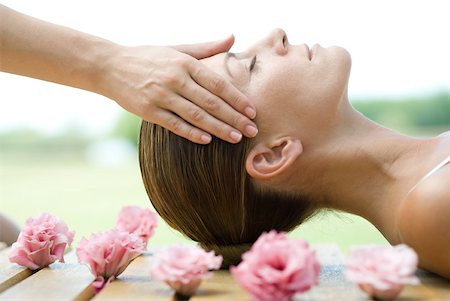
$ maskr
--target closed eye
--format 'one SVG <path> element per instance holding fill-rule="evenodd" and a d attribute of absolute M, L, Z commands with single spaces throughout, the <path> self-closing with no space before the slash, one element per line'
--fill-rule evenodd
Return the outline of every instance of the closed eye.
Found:
<path fill-rule="evenodd" d="M 257 60 L 257 56 L 255 55 L 252 60 L 250 64 L 249 71 L 250 69 L 250 72 L 253 70 L 256 64 Z"/>

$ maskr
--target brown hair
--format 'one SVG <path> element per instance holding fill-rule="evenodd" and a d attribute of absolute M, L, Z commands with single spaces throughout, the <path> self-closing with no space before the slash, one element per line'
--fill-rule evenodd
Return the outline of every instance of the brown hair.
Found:
<path fill-rule="evenodd" d="M 245 161 L 251 146 L 251 139 L 243 138 L 239 144 L 231 144 L 216 138 L 208 145 L 199 145 L 182 138 L 159 126 L 143 121 L 140 129 L 139 150 L 140 167 L 144 184 L 148 195 L 155 209 L 170 226 L 197 242 L 207 250 L 213 250 L 224 257 L 223 268 L 239 263 L 241 254 L 249 248 L 262 232 L 274 229 L 280 231 L 290 231 L 315 212 L 314 204 L 307 197 L 259 189 L 252 181 L 245 168 Z"/>

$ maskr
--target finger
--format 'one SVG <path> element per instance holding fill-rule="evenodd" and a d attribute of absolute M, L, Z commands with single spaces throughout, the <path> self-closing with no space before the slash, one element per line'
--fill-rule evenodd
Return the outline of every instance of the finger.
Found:
<path fill-rule="evenodd" d="M 195 143 L 202 144 L 206 144 L 210 143 L 212 138 L 211 135 L 191 125 L 187 122 L 175 114 L 166 110 L 159 110 L 153 117 L 155 123 L 167 129 L 177 135 L 187 139 Z"/>
<path fill-rule="evenodd" d="M 189 65 L 190 70 L 189 71 L 191 76 L 194 81 L 204 88 L 225 101 L 235 109 L 252 119 L 256 117 L 256 111 L 254 106 L 245 95 L 241 92 L 229 81 L 214 72 L 198 61 L 195 61 Z"/>
<path fill-rule="evenodd" d="M 163 105 L 163 108 L 174 113 L 175 113 L 193 126 L 203 130 L 221 139 L 232 143 L 236 143 L 240 141 L 242 137 L 241 133 L 226 123 L 212 116 L 203 109 L 192 102 L 177 94 L 172 101 L 166 101 L 167 107 Z"/>
<path fill-rule="evenodd" d="M 255 137 L 258 131 L 255 123 L 250 120 L 249 118 L 235 110 L 227 103 L 218 97 L 202 87 L 192 80 L 185 85 L 185 89 L 182 91 L 183 97 L 189 100 L 217 119 L 229 125 L 233 128 L 243 133 L 248 137 Z M 217 125 L 217 124 L 205 122 L 207 123 L 195 124 L 211 134 L 213 129 L 212 126 Z"/>
<path fill-rule="evenodd" d="M 223 52 L 227 52 L 231 48 L 234 43 L 234 37 L 235 36 L 231 35 L 225 39 L 221 40 L 203 43 L 194 44 L 180 45 L 173 46 L 171 47 L 181 52 L 185 53 L 198 59 L 201 59 L 207 57 Z"/>

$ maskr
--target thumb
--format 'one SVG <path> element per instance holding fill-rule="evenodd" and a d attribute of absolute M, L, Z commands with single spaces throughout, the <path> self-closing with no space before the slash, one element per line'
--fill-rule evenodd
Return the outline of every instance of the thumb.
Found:
<path fill-rule="evenodd" d="M 203 43 L 183 45 L 172 46 L 172 48 L 196 58 L 196 59 L 200 59 L 212 56 L 219 53 L 228 51 L 234 43 L 234 35 L 231 35 L 225 39 L 221 40 Z"/>

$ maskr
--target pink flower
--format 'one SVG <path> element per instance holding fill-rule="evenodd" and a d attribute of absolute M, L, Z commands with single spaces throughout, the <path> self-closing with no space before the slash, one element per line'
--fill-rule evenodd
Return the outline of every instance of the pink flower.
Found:
<path fill-rule="evenodd" d="M 27 219 L 26 223 L 17 240 L 12 246 L 9 256 L 10 261 L 29 268 L 29 269 L 34 270 L 45 267 L 57 260 L 64 262 L 64 254 L 66 246 L 70 246 L 73 240 L 74 232 L 69 230 L 65 222 L 48 213 L 44 213 L 35 218 L 31 218 Z"/>
<path fill-rule="evenodd" d="M 153 212 L 148 209 L 141 208 L 137 206 L 128 206 L 123 208 L 119 214 L 116 224 L 116 229 L 136 234 L 138 236 L 142 239 L 145 245 L 146 245 L 149 239 L 153 234 L 157 226 L 157 215 Z"/>
<path fill-rule="evenodd" d="M 198 246 L 190 246 L 176 245 L 160 251 L 155 255 L 155 263 L 152 267 L 151 274 L 155 279 L 164 281 L 170 286 L 179 294 L 187 296 L 192 296 L 195 292 L 200 284 L 202 279 L 206 279 L 213 274 L 208 271 L 219 269 L 223 260 L 222 256 L 216 256 L 213 251 L 207 252 Z"/>
<path fill-rule="evenodd" d="M 230 269 L 237 282 L 248 291 L 252 300 L 264 301 L 275 300 L 281 301 L 286 300 L 291 300 L 294 295 L 308 290 L 314 285 L 318 284 L 318 277 L 320 270 L 320 266 L 316 258 L 315 251 L 311 250 L 307 242 L 300 240 L 289 240 L 286 234 L 282 232 L 278 233 L 274 230 L 267 233 L 263 233 L 253 245 L 249 251 L 243 254 L 241 263 L 237 266 Z"/>
<path fill-rule="evenodd" d="M 99 291 L 107 284 L 124 271 L 131 261 L 143 252 L 145 248 L 144 244 L 140 238 L 133 234 L 123 231 L 114 229 L 106 232 L 94 233 L 88 239 L 82 238 L 77 248 L 76 252 L 79 262 L 89 265 L 91 272 L 96 278 L 93 285 L 97 292 Z"/>
<path fill-rule="evenodd" d="M 361 247 L 353 248 L 347 260 L 347 267 L 346 276 L 348 280 L 358 283 L 359 287 L 366 292 L 372 297 L 388 300 L 393 299 L 398 296 L 405 284 L 409 284 L 414 285 L 419 283 L 418 279 L 414 274 L 417 268 L 418 262 L 418 257 L 414 250 L 403 244 L 394 247 L 381 245 L 370 245 Z"/>

